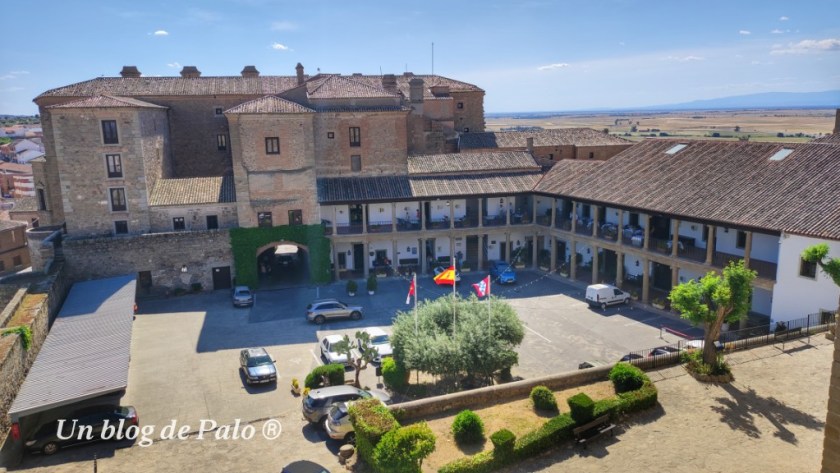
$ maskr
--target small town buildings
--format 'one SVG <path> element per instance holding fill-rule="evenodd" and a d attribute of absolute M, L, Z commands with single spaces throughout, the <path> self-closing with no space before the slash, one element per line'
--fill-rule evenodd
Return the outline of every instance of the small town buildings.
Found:
<path fill-rule="evenodd" d="M 27 228 L 26 222 L 0 220 L 0 275 L 18 271 L 30 266 L 30 256 L 25 232 Z"/>

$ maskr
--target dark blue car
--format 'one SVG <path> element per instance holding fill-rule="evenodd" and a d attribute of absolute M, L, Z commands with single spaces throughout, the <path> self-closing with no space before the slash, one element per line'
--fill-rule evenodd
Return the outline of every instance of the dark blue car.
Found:
<path fill-rule="evenodd" d="M 502 284 L 511 284 L 516 283 L 516 274 L 511 264 L 500 260 L 490 262 L 490 274 L 493 281 Z"/>

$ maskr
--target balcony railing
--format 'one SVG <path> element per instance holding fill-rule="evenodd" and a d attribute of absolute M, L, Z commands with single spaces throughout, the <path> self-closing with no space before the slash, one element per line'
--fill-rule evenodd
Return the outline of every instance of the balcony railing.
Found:
<path fill-rule="evenodd" d="M 515 213 L 511 214 L 511 225 L 523 225 L 532 223 L 532 215 L 529 210 L 521 213 Z"/>
<path fill-rule="evenodd" d="M 421 225 L 419 219 L 401 219 L 397 218 L 397 231 L 417 231 L 421 229 Z"/>
<path fill-rule="evenodd" d="M 686 246 L 683 248 L 678 250 L 678 257 L 685 259 L 694 261 L 699 262 L 705 262 L 706 256 L 706 249 L 693 246 Z"/>
<path fill-rule="evenodd" d="M 540 225 L 546 226 L 550 226 L 551 224 L 551 216 L 549 215 L 538 215 L 537 218 L 536 223 Z"/>
<path fill-rule="evenodd" d="M 668 240 L 655 238 L 650 238 L 649 250 L 664 254 L 671 254 L 671 244 L 672 242 L 669 238 Z"/>
<path fill-rule="evenodd" d="M 383 233 L 392 231 L 392 222 L 388 221 L 378 221 L 374 222 L 368 222 L 368 233 Z"/>
<path fill-rule="evenodd" d="M 427 223 L 426 228 L 431 230 L 438 229 L 446 229 L 450 228 L 450 224 L 449 219 L 438 219 L 434 220 L 429 220 Z"/>
<path fill-rule="evenodd" d="M 592 235 L 592 229 L 593 221 L 590 219 L 581 219 L 576 222 L 576 233 L 583 235 Z"/>
<path fill-rule="evenodd" d="M 465 216 L 465 217 L 455 219 L 455 228 L 473 228 L 478 226 L 478 222 L 477 218 Z"/>
<path fill-rule="evenodd" d="M 362 224 L 342 224 L 340 223 L 336 225 L 337 233 L 338 235 L 347 234 L 359 234 L 363 233 L 363 228 Z"/>
<path fill-rule="evenodd" d="M 600 226 L 598 234 L 599 238 L 609 241 L 617 241 L 618 235 L 618 228 L 615 224 L 609 223 L 605 223 Z"/>
<path fill-rule="evenodd" d="M 759 277 L 771 280 L 776 280 L 777 263 L 769 262 L 752 258 L 750 258 L 749 268 L 756 271 Z M 722 268 L 728 265 L 728 262 L 742 260 L 743 256 L 734 255 L 721 252 L 714 252 L 712 263 L 713 266 Z"/>
<path fill-rule="evenodd" d="M 571 220 L 567 219 L 558 218 L 555 222 L 555 228 L 557 228 L 566 231 L 571 231 Z"/>
<path fill-rule="evenodd" d="M 507 222 L 505 214 L 497 214 L 499 215 L 485 216 L 483 218 L 483 226 L 504 226 Z"/>

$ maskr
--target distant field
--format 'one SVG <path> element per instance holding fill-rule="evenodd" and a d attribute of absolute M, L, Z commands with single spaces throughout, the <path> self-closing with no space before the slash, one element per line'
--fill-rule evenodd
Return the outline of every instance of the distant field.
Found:
<path fill-rule="evenodd" d="M 698 111 L 662 112 L 645 113 L 641 112 L 613 113 L 566 114 L 557 116 L 534 118 L 503 117 L 486 119 L 487 131 L 499 131 L 503 128 L 522 126 L 538 126 L 546 129 L 584 127 L 600 130 L 607 128 L 611 133 L 633 140 L 640 140 L 654 133 L 658 136 L 664 132 L 669 137 L 737 139 L 746 136 L 752 141 L 781 141 L 790 142 L 805 141 L 832 132 L 835 120 L 835 110 L 787 110 Z M 633 125 L 637 129 L 631 132 Z M 779 132 L 785 136 L 779 137 Z"/>

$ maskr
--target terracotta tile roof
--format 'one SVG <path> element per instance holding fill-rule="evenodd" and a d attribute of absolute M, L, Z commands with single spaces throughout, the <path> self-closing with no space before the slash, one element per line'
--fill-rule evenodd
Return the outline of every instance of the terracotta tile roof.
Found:
<path fill-rule="evenodd" d="M 466 175 L 404 176 L 339 177 L 317 178 L 318 199 L 321 204 L 373 201 L 405 200 L 454 196 L 468 196 L 480 194 L 491 195 L 498 195 L 527 192 L 531 190 L 542 175 L 538 172 L 505 172 L 476 175 Z"/>
<path fill-rule="evenodd" d="M 232 203 L 236 201 L 233 179 L 231 175 L 218 177 L 185 178 L 181 179 L 158 179 L 148 201 L 150 206 L 166 206 L 223 203 Z"/>
<path fill-rule="evenodd" d="M 132 98 L 106 95 L 99 95 L 56 105 L 48 106 L 47 109 L 65 109 L 88 108 L 145 108 L 166 109 L 167 107 L 153 104 Z"/>
<path fill-rule="evenodd" d="M 412 156 L 408 157 L 408 174 L 454 173 L 465 172 L 511 171 L 524 170 L 537 171 L 541 169 L 532 156 L 526 152 L 480 152 L 476 153 L 458 153 Z"/>
<path fill-rule="evenodd" d="M 631 142 L 622 138 L 603 133 L 589 128 L 568 128 L 566 129 L 554 129 L 529 132 L 497 132 L 465 133 L 460 136 L 459 149 L 515 148 L 525 148 L 527 144 L 527 138 L 534 138 L 534 147 L 571 145 L 582 146 L 625 145 L 631 145 Z"/>
<path fill-rule="evenodd" d="M 332 75 L 322 79 L 312 80 L 306 83 L 309 96 L 310 99 L 355 98 L 398 98 L 397 94 L 385 90 L 380 83 L 378 87 L 355 79 L 357 77 L 349 77 Z"/>
<path fill-rule="evenodd" d="M 568 175 L 574 164 L 559 161 L 536 186 L 535 191 L 695 219 L 720 222 L 726 224 L 840 240 L 840 146 L 824 143 L 785 144 L 779 143 L 752 143 L 709 141 L 682 141 L 650 139 L 621 152 L 609 160 L 598 164 L 594 172 L 581 172 L 574 177 Z M 769 159 L 785 147 L 793 152 L 778 162 Z M 685 148 L 673 154 L 666 154 L 679 143 L 686 144 Z"/>
<path fill-rule="evenodd" d="M 315 106 L 315 111 L 321 113 L 359 112 L 410 112 L 412 107 L 393 105 L 395 106 L 336 106 L 332 105 L 328 106 L 324 105 L 325 106 Z"/>
<path fill-rule="evenodd" d="M 813 143 L 825 143 L 840 144 L 840 134 L 829 134 L 822 137 L 816 139 L 811 142 Z"/>
<path fill-rule="evenodd" d="M 225 113 L 236 114 L 266 114 L 289 113 L 311 113 L 315 111 L 289 100 L 270 95 L 240 104 L 225 111 Z"/>

